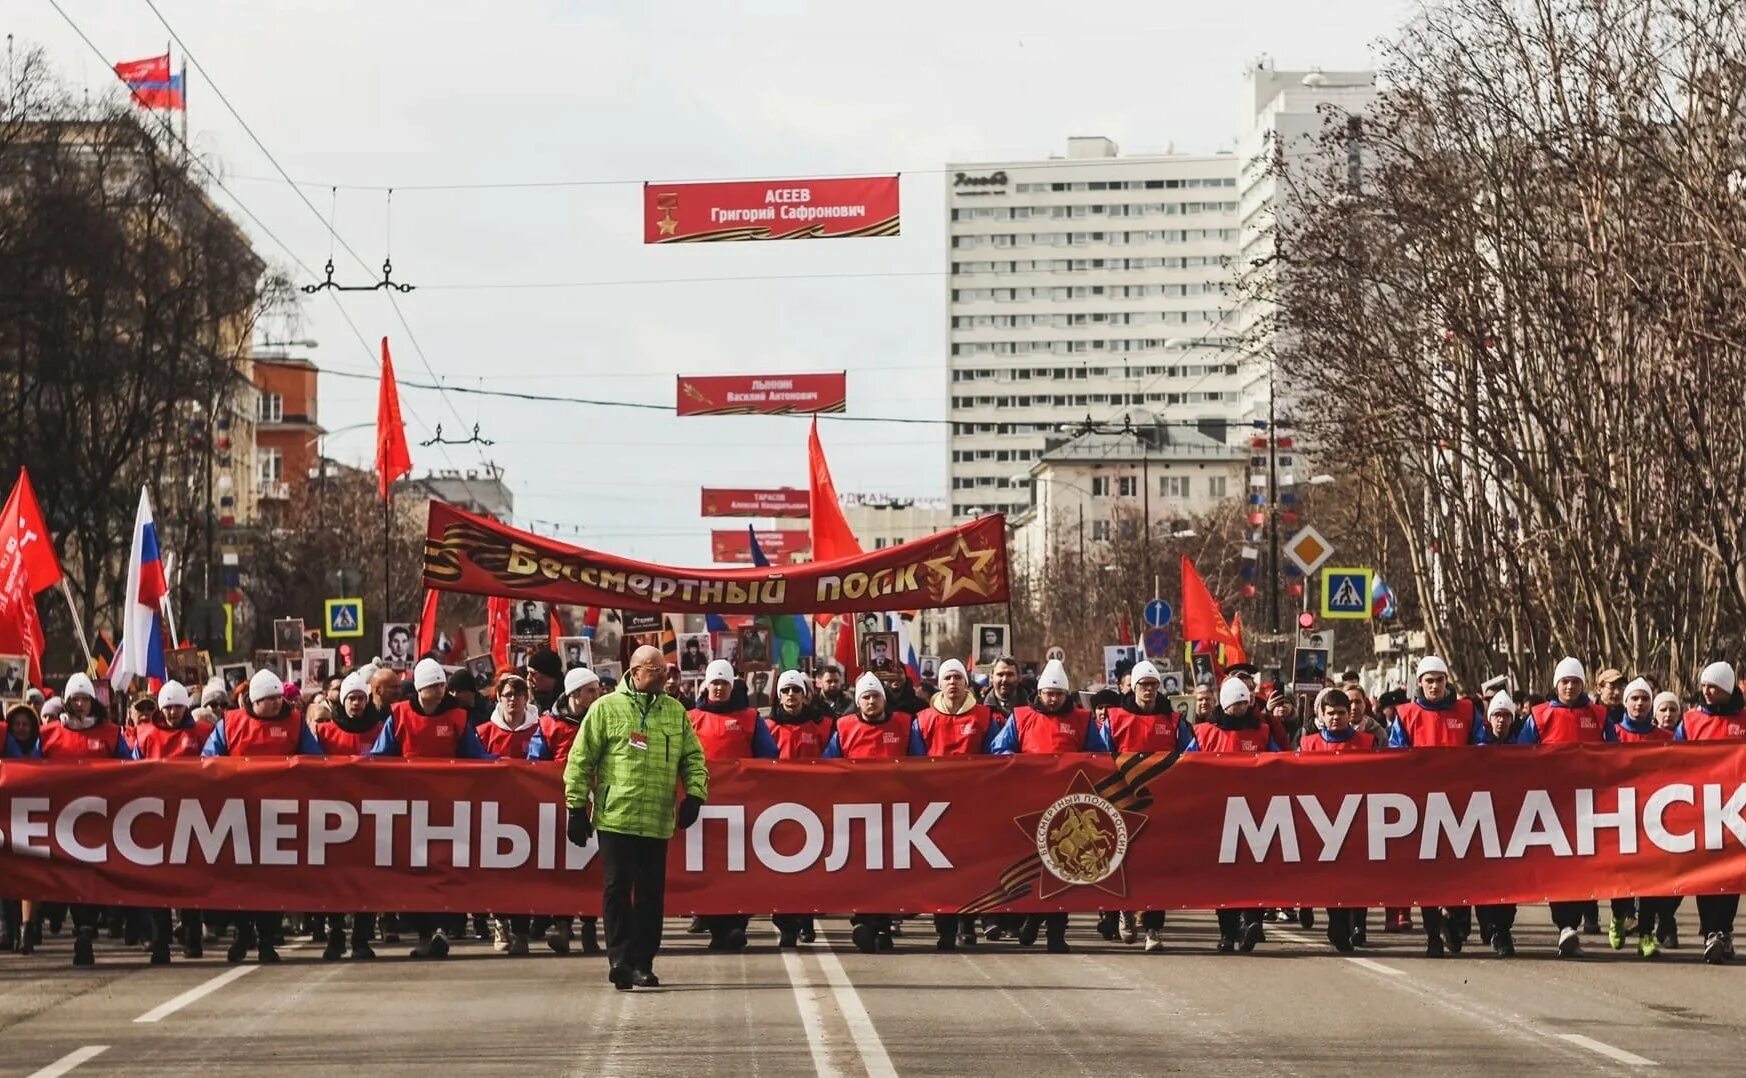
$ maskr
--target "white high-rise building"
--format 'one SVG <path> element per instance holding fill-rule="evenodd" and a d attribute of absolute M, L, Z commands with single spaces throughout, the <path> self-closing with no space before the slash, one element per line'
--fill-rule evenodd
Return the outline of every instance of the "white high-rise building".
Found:
<path fill-rule="evenodd" d="M 1111 139 L 1070 138 L 1066 157 L 1041 160 L 949 165 L 949 497 L 954 518 L 992 511 L 1015 513 L 1030 505 L 1030 468 L 1042 457 L 1047 435 L 1060 436 L 1088 417 L 1100 423 L 1140 406 L 1171 423 L 1225 417 L 1240 408 L 1236 352 L 1226 337 L 1235 299 L 1226 286 L 1239 239 L 1238 158 L 1234 155 L 1121 155 Z"/>

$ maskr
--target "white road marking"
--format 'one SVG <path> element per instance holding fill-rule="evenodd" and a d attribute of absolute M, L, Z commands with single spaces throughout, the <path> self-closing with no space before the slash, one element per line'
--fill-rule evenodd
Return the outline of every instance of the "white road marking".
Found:
<path fill-rule="evenodd" d="M 1643 1067 L 1659 1066 L 1657 1062 L 1580 1034 L 1564 1033 L 1554 1035 L 1559 1039 L 1578 1046 L 1627 1065 Z"/>
<path fill-rule="evenodd" d="M 202 983 L 134 1019 L 134 1023 L 156 1023 L 248 974 L 255 972 L 261 967 L 252 964 L 237 966 Z"/>
<path fill-rule="evenodd" d="M 108 1045 L 92 1045 L 82 1047 L 32 1073 L 28 1078 L 57 1078 L 70 1072 L 79 1066 L 108 1050 Z"/>
<path fill-rule="evenodd" d="M 1407 971 L 1388 966 L 1366 957 L 1350 955 L 1339 955 L 1338 957 L 1371 971 L 1392 976 L 1404 977 L 1409 975 Z M 1306 945 L 1315 945 L 1318 941 L 1295 932 L 1279 929 L 1276 925 L 1270 927 L 1269 934 L 1293 942 Z"/>
<path fill-rule="evenodd" d="M 819 998 L 821 987 L 813 984 L 807 975 L 801 957 L 794 950 L 783 950 L 781 954 L 791 984 L 802 1025 L 806 1035 L 815 1071 L 822 1078 L 834 1078 L 840 1073 L 831 1062 L 825 1040 L 824 1020 Z"/>
<path fill-rule="evenodd" d="M 842 1014 L 869 1078 L 895 1078 L 896 1072 L 869 1015 L 843 966 L 831 950 L 827 936 L 821 931 L 817 933 L 817 941 L 825 946 L 814 951 L 827 980 L 831 984 L 838 1008 Z"/>

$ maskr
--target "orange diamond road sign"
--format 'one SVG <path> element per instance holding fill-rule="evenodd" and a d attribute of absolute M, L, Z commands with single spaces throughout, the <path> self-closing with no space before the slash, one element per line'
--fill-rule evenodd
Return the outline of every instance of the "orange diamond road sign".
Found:
<path fill-rule="evenodd" d="M 1331 557 L 1334 552 L 1332 545 L 1312 527 L 1305 525 L 1284 544 L 1284 551 L 1306 576 L 1312 574 Z"/>

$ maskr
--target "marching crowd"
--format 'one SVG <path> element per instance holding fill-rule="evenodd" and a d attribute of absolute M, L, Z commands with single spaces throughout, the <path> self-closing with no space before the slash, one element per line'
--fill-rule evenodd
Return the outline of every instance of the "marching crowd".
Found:
<path fill-rule="evenodd" d="M 865 673 L 851 686 L 834 666 L 781 672 L 770 707 L 752 707 L 745 683 L 726 660 L 710 662 L 695 700 L 658 655 L 642 669 L 649 693 L 679 699 L 702 759 L 802 760 L 1095 752 L 1332 753 L 1543 744 L 1746 740 L 1746 710 L 1733 668 L 1719 661 L 1701 671 L 1700 698 L 1690 706 L 1649 679 L 1607 669 L 1591 683 L 1580 660 L 1561 660 L 1546 698 L 1499 691 L 1487 701 L 1458 694 L 1446 663 L 1432 655 L 1419 662 L 1413 687 L 1369 698 L 1352 674 L 1315 695 L 1302 716 L 1295 695 L 1259 681 L 1256 668 L 1242 663 L 1194 687 L 1189 709 L 1176 710 L 1153 663 L 1142 661 L 1123 672 L 1120 684 L 1082 699 L 1057 660 L 1027 679 L 1010 657 L 974 676 L 956 659 L 941 664 L 936 684 L 918 684 L 903 672 Z M 578 765 L 586 744 L 595 768 L 614 740 L 641 736 L 609 718 L 650 707 L 628 675 L 623 685 L 541 648 L 522 670 L 502 672 L 490 687 L 425 657 L 406 672 L 371 664 L 321 685 L 289 685 L 266 669 L 229 693 L 217 678 L 194 694 L 174 680 L 111 715 L 86 675 L 76 674 L 50 699 L 38 693 L 6 711 L 0 758 L 60 763 L 97 758 L 156 760 L 179 757 L 316 755 L 459 759 L 515 758 L 566 768 L 571 841 L 586 842 L 603 822 L 589 797 L 595 775 Z M 98 932 L 149 948 L 151 964 L 168 963 L 174 945 L 192 959 L 230 930 L 227 960 L 274 962 L 288 929 L 281 913 L 113 909 L 4 896 L 0 951 L 30 952 L 70 921 L 74 966 L 93 965 Z M 375 942 L 415 941 L 412 957 L 438 960 L 470 929 L 508 955 L 525 955 L 536 937 L 558 953 L 601 953 L 596 918 L 550 915 L 336 914 L 303 916 L 300 924 L 329 960 L 373 958 Z M 1066 952 L 1067 914 L 933 917 L 933 945 L 943 951 L 1006 940 Z M 1515 906 L 1420 909 L 1427 957 L 1459 954 L 1477 923 L 1482 942 L 1503 958 L 1514 954 Z M 1676 896 L 1613 899 L 1605 936 L 1615 951 L 1632 942 L 1645 959 L 1678 945 Z M 1313 910 L 1217 910 L 1219 953 L 1250 952 L 1265 938 L 1265 921 L 1288 918 L 1313 926 Z M 1738 895 L 1696 898 L 1703 959 L 1713 964 L 1731 961 Z M 1110 911 L 1097 918 L 1100 935 L 1156 951 L 1163 945 L 1164 911 Z M 1601 933 L 1597 903 L 1551 902 L 1559 957 L 1581 956 L 1583 936 Z M 853 944 L 867 954 L 892 950 L 902 923 L 897 914 L 857 912 L 851 917 Z M 1368 946 L 1369 910 L 1325 910 L 1327 938 L 1341 953 Z M 751 919 L 733 915 L 695 918 L 690 929 L 721 951 L 746 947 Z M 676 813 L 670 797 L 658 807 L 667 831 L 695 822 L 708 786 L 699 766 Z M 780 949 L 817 938 L 812 917 L 777 913 L 773 920 Z M 1411 910 L 1384 910 L 1385 932 L 1412 931 Z M 615 909 L 611 878 L 607 879 L 607 946 L 613 947 Z M 659 883 L 651 916 L 659 943 Z M 600 829 L 603 853 L 612 823 Z"/>

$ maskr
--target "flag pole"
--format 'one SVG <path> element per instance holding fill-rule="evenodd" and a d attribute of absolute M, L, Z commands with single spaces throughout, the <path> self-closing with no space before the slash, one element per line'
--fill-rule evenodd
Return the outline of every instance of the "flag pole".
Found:
<path fill-rule="evenodd" d="M 384 500 L 383 517 L 383 559 L 384 569 L 383 602 L 381 624 L 386 625 L 390 618 L 391 572 L 391 517 L 392 495 L 391 488 Z"/>
<path fill-rule="evenodd" d="M 81 648 L 87 660 L 87 669 L 94 667 L 95 661 L 85 630 L 82 623 L 82 619 L 75 603 L 64 574 L 59 582 L 59 588 L 67 604 L 74 626 L 76 635 Z"/>

